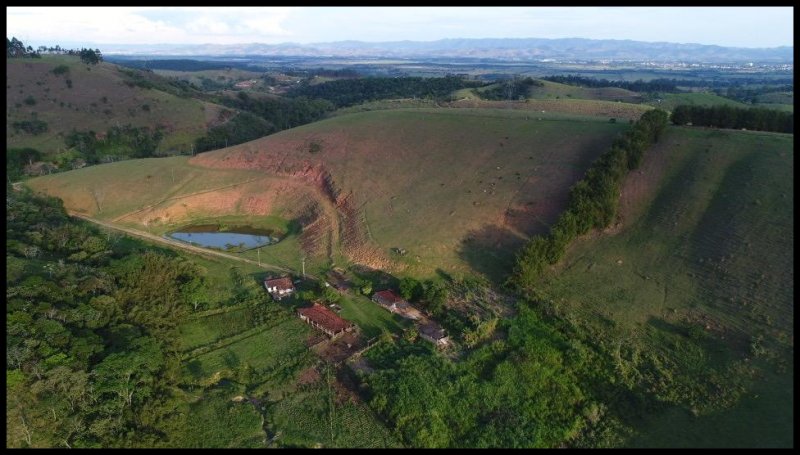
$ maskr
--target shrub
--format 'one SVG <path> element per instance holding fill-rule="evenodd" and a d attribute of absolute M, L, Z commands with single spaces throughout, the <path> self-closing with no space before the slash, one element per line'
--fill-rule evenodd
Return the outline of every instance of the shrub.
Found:
<path fill-rule="evenodd" d="M 52 70 L 52 73 L 56 75 L 60 75 L 65 74 L 69 72 L 69 67 L 65 65 L 59 65 Z"/>

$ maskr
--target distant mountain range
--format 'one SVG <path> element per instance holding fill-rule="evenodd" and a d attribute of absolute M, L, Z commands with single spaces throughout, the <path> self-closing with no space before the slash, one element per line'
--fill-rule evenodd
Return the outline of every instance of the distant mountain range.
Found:
<path fill-rule="evenodd" d="M 238 56 L 280 56 L 358 58 L 395 58 L 414 59 L 437 58 L 468 58 L 510 61 L 573 60 L 622 60 L 672 62 L 678 61 L 715 63 L 730 62 L 750 62 L 793 63 L 793 46 L 785 46 L 770 48 L 742 48 L 695 44 L 683 44 L 663 42 L 646 42 L 627 40 L 598 40 L 578 38 L 556 39 L 526 38 L 522 39 L 447 39 L 425 42 L 418 41 L 374 42 L 347 41 L 307 44 L 288 43 L 276 44 L 263 44 L 259 43 L 224 45 L 218 44 L 186 45 L 106 45 L 101 48 L 105 54 L 190 56 Z"/>

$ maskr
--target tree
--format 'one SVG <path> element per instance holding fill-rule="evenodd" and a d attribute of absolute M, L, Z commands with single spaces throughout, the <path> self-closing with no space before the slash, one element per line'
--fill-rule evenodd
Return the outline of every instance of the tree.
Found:
<path fill-rule="evenodd" d="M 96 50 L 82 48 L 79 52 L 80 60 L 85 63 L 94 65 L 102 61 L 102 55 L 98 49 L 94 49 Z"/>
<path fill-rule="evenodd" d="M 400 280 L 399 287 L 400 294 L 403 299 L 408 300 L 417 299 L 420 293 L 421 289 L 420 290 L 421 283 L 417 280 L 410 277 L 406 277 Z"/>

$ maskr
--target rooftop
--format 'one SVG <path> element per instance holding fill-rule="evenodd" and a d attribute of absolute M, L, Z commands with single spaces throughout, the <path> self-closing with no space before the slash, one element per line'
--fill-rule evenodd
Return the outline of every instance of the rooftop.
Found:
<path fill-rule="evenodd" d="M 330 331 L 335 333 L 352 326 L 352 323 L 342 318 L 324 306 L 314 303 L 315 304 L 311 307 L 297 309 L 299 314 L 306 317 L 310 320 Z"/>
<path fill-rule="evenodd" d="M 391 290 L 383 290 L 381 291 L 377 291 L 373 296 L 374 298 L 378 298 L 389 304 L 400 302 L 403 302 L 403 299 L 397 295 Z"/>
<path fill-rule="evenodd" d="M 265 284 L 268 288 L 275 287 L 279 290 L 286 290 L 293 289 L 294 287 L 290 278 L 288 277 L 284 277 L 280 278 L 270 279 L 265 280 Z"/>

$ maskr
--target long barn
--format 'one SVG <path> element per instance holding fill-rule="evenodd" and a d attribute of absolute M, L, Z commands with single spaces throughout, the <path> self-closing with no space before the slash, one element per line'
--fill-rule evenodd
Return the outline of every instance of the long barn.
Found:
<path fill-rule="evenodd" d="M 350 332 L 355 327 L 354 324 L 342 318 L 324 306 L 314 302 L 313 307 L 302 308 L 298 309 L 298 314 L 300 318 L 312 326 L 322 331 L 330 337 L 335 338 L 346 332 Z"/>

